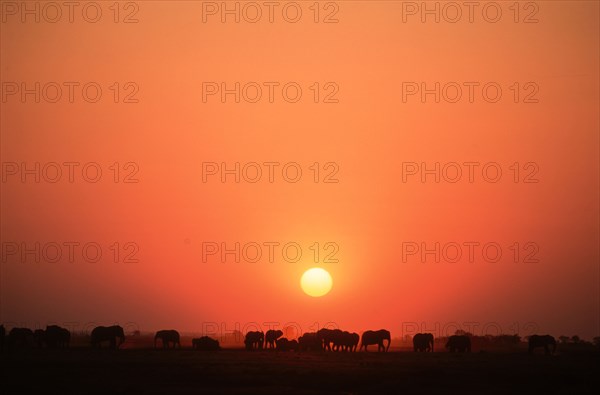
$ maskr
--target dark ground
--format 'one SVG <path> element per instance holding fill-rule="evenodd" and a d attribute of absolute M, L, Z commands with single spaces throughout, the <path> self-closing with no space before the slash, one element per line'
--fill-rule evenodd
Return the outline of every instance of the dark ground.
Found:
<path fill-rule="evenodd" d="M 69 350 L 31 350 L 0 354 L 0 391 L 1 395 L 22 394 L 199 394 L 323 394 L 328 393 L 351 394 L 391 393 L 400 394 L 512 394 L 516 393 L 539 394 L 575 394 L 596 393 L 599 388 L 600 356 L 599 352 L 563 353 L 555 356 L 531 355 L 524 353 L 493 353 L 451 354 L 446 352 L 423 354 L 408 352 L 370 353 L 308 353 L 252 352 L 228 349 L 217 352 L 200 352 L 189 349 L 177 350 L 129 349 L 115 351 L 84 348 L 73 348 Z"/>

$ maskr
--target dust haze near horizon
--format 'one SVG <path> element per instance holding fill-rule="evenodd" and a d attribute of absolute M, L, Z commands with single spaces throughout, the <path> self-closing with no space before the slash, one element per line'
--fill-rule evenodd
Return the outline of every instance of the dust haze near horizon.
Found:
<path fill-rule="evenodd" d="M 102 18 L 96 23 L 85 22 L 77 11 L 74 22 L 21 22 L 18 15 L 3 13 L 0 28 L 2 98 L 0 112 L 2 177 L 1 218 L 0 322 L 31 326 L 57 323 L 134 324 L 142 330 L 170 328 L 196 332 L 215 322 L 229 330 L 297 322 L 305 332 L 330 323 L 352 331 L 387 328 L 395 338 L 425 322 L 423 329 L 433 332 L 457 325 L 472 332 L 575 335 L 588 339 L 600 335 L 599 252 L 599 4 L 595 2 L 538 2 L 537 23 L 522 23 L 533 10 L 521 8 L 517 23 L 505 2 L 501 21 L 489 24 L 477 11 L 473 22 L 420 21 L 420 14 L 403 16 L 403 2 L 337 2 L 337 11 L 321 1 L 317 24 L 309 4 L 302 2 L 302 20 L 292 24 L 275 12 L 275 20 L 221 22 L 219 14 L 203 16 L 203 2 L 137 2 L 136 23 L 121 23 L 134 9 L 122 7 L 116 24 L 108 3 L 102 3 Z M 333 287 L 327 295 L 313 299 L 300 289 L 300 277 L 307 268 L 323 267 L 332 275 Z M 36 84 L 60 84 L 63 98 L 51 104 L 55 87 L 40 88 L 40 103 L 35 103 L 33 94 L 10 94 L 12 88 Z M 91 81 L 102 87 L 102 97 L 94 104 L 82 99 L 80 88 Z M 223 83 L 230 89 L 240 82 L 240 101 L 206 93 Z M 502 87 L 501 101 L 489 103 L 479 90 L 489 82 Z M 303 89 L 301 100 L 290 104 L 280 90 L 292 81 Z M 440 183 L 428 172 L 423 183 L 412 165 L 424 163 L 432 170 L 440 162 Z M 440 103 L 430 94 L 405 94 L 423 82 L 429 90 L 440 82 Z M 41 180 L 14 170 L 11 164 L 34 166 L 39 161 Z M 214 172 L 214 163 L 232 168 L 240 162 L 239 184 L 231 173 Z M 98 167 L 103 173 L 98 183 L 84 179 L 80 171 L 88 162 L 90 180 Z M 22 243 L 30 249 L 40 242 L 39 263 L 34 252 L 21 254 Z M 56 167 L 47 163 L 58 163 L 63 176 L 53 184 Z M 66 83 L 76 82 L 72 104 Z M 464 97 L 452 104 L 457 84 Z M 503 173 L 497 182 L 489 181 L 498 167 Z M 264 95 L 252 104 L 257 84 Z M 475 95 L 471 104 L 467 88 L 473 83 Z M 55 253 L 59 244 L 61 258 L 48 263 Z M 298 168 L 303 172 L 298 182 L 291 182 Z M 231 251 L 239 243 L 239 263 Z M 453 183 L 457 165 L 463 177 Z M 253 183 L 257 166 L 263 178 Z M 330 14 L 338 23 L 322 23 Z M 275 90 L 272 104 L 269 100 L 269 85 Z M 222 263 L 222 242 L 228 250 Z M 74 182 L 67 180 L 72 165 Z M 94 262 L 97 245 L 102 255 Z"/>

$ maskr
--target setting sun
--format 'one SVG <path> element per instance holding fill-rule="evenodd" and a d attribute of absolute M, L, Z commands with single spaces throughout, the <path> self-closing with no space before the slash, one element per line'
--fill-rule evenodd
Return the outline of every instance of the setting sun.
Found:
<path fill-rule="evenodd" d="M 326 294 L 331 290 L 332 284 L 332 278 L 330 274 L 325 270 L 321 268 L 311 268 L 305 272 L 302 276 L 300 283 L 303 290 L 307 295 L 314 297 L 318 297 L 322 296 Z"/>

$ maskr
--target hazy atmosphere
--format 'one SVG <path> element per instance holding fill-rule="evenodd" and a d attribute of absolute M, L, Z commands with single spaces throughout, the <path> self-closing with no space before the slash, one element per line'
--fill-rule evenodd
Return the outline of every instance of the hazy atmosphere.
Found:
<path fill-rule="evenodd" d="M 424 330 L 440 336 L 462 329 L 478 335 L 546 333 L 591 338 L 599 335 L 599 202 L 598 162 L 599 10 L 597 2 L 538 2 L 513 8 L 501 1 L 501 18 L 482 4 L 471 10 L 439 3 L 440 12 L 427 16 L 417 2 L 336 2 L 269 6 L 230 2 L 231 15 L 216 2 L 142 2 L 118 3 L 118 10 L 100 1 L 101 18 L 93 7 L 75 6 L 69 22 L 68 6 L 37 3 L 39 23 L 16 2 L 2 2 L 0 152 L 2 157 L 0 319 L 6 326 L 44 327 L 51 322 L 77 330 L 116 323 L 148 332 L 167 327 L 193 332 L 224 332 L 296 325 L 306 332 L 328 325 L 352 329 L 388 328 L 394 338 Z M 332 289 L 321 297 L 309 296 L 300 285 L 301 275 L 311 267 L 322 267 L 331 275 Z"/>

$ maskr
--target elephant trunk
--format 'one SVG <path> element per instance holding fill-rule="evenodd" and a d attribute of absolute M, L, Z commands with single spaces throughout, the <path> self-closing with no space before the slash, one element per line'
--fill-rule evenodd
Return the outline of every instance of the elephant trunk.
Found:
<path fill-rule="evenodd" d="M 391 337 L 389 337 L 386 339 L 388 343 L 386 348 L 386 352 L 388 351 L 391 343 Z"/>

